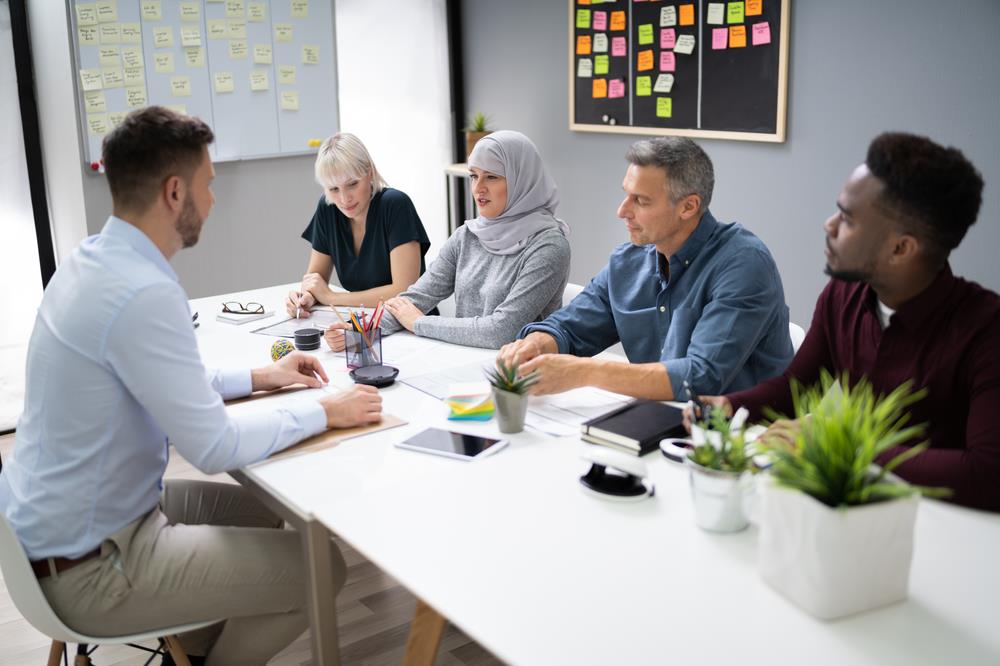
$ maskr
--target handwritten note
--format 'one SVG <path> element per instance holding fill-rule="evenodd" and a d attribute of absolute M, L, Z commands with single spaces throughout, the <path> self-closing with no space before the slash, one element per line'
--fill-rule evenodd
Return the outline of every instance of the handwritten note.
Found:
<path fill-rule="evenodd" d="M 740 1 L 727 3 L 727 22 L 730 24 L 742 23 L 744 19 L 744 2 Z"/>
<path fill-rule="evenodd" d="M 668 97 L 658 97 L 656 104 L 656 116 L 660 118 L 668 118 L 672 117 L 672 99 Z"/>
<path fill-rule="evenodd" d="M 97 17 L 99 23 L 112 23 L 118 21 L 117 7 L 116 2 L 113 0 L 112 1 L 96 2 L 96 8 Z"/>
<path fill-rule="evenodd" d="M 665 29 L 661 29 L 660 36 L 660 49 L 673 49 L 676 42 L 676 33 L 674 28 L 667 28 Z"/>
<path fill-rule="evenodd" d="M 117 127 L 123 123 L 128 112 L 113 112 L 108 114 L 109 129 L 113 129 Z"/>
<path fill-rule="evenodd" d="M 100 42 L 103 44 L 119 44 L 121 40 L 120 25 L 116 23 L 108 23 L 106 24 L 100 24 L 99 28 Z"/>
<path fill-rule="evenodd" d="M 179 8 L 181 21 L 188 22 L 195 22 L 200 21 L 201 12 L 199 3 L 193 2 L 181 2 Z"/>
<path fill-rule="evenodd" d="M 77 24 L 80 26 L 95 26 L 98 22 L 96 8 L 95 4 L 76 4 Z"/>
<path fill-rule="evenodd" d="M 247 39 L 247 29 L 245 20 L 227 20 L 227 34 L 230 39 Z"/>
<path fill-rule="evenodd" d="M 92 91 L 101 90 L 103 87 L 102 77 L 99 69 L 80 69 L 81 86 L 84 91 Z"/>
<path fill-rule="evenodd" d="M 725 13 L 725 3 L 709 3 L 708 6 L 706 16 L 706 23 L 710 25 L 720 25 L 724 23 Z"/>
<path fill-rule="evenodd" d="M 591 78 L 593 74 L 593 61 L 589 58 L 581 58 L 578 63 L 577 72 L 577 77 L 582 78 Z"/>
<path fill-rule="evenodd" d="M 102 72 L 103 86 L 105 89 L 122 87 L 124 86 L 124 79 L 122 69 L 114 67 L 110 68 L 102 68 Z"/>
<path fill-rule="evenodd" d="M 282 91 L 281 96 L 281 109 L 288 111 L 299 111 L 299 95 L 297 91 Z"/>
<path fill-rule="evenodd" d="M 175 71 L 174 64 L 174 57 L 172 52 L 168 52 L 166 53 L 154 53 L 154 70 L 158 73 L 171 73 Z"/>
<path fill-rule="evenodd" d="M 273 59 L 272 52 L 272 46 L 269 44 L 256 44 L 254 47 L 254 54 L 253 59 L 255 64 L 271 64 Z"/>
<path fill-rule="evenodd" d="M 145 68 L 140 66 L 138 67 L 125 67 L 123 77 L 125 86 L 128 87 L 146 84 L 145 83 Z"/>
<path fill-rule="evenodd" d="M 594 74 L 599 75 L 604 75 L 608 74 L 609 68 L 609 57 L 606 55 L 597 55 L 594 60 Z"/>
<path fill-rule="evenodd" d="M 650 76 L 639 76 L 636 80 L 636 96 L 650 96 L 651 92 L 652 84 Z"/>
<path fill-rule="evenodd" d="M 102 136 L 108 132 L 108 120 L 106 114 L 95 114 L 93 115 L 88 115 L 87 118 L 88 129 L 91 135 Z"/>
<path fill-rule="evenodd" d="M 654 39 L 653 34 L 653 24 L 643 24 L 638 26 L 638 43 L 641 45 L 648 45 L 653 44 Z"/>
<path fill-rule="evenodd" d="M 265 91 L 269 89 L 269 79 L 267 70 L 253 70 L 250 74 L 250 87 L 252 91 Z"/>
<path fill-rule="evenodd" d="M 607 98 L 607 80 L 602 78 L 598 79 L 593 79 L 592 84 L 592 97 L 596 99 L 599 98 Z"/>
<path fill-rule="evenodd" d="M 266 17 L 266 6 L 264 3 L 254 2 L 247 5 L 247 17 L 250 22 L 263 22 Z"/>
<path fill-rule="evenodd" d="M 99 62 L 101 66 L 118 66 L 121 62 L 119 48 L 114 46 L 103 46 L 99 48 Z"/>
<path fill-rule="evenodd" d="M 310 65 L 318 65 L 320 62 L 320 49 L 319 45 L 303 44 L 301 51 L 301 60 L 303 64 Z"/>
<path fill-rule="evenodd" d="M 308 18 L 308 7 L 309 3 L 308 0 L 291 0 L 291 14 L 292 18 L 298 18 L 303 19 Z"/>
<path fill-rule="evenodd" d="M 679 24 L 682 26 L 689 26 L 694 25 L 695 20 L 694 5 L 691 4 L 680 5 L 679 11 L 680 15 Z"/>
<path fill-rule="evenodd" d="M 94 113 L 106 112 L 107 108 L 106 103 L 106 97 L 102 91 L 84 92 L 85 110 L 87 114 Z"/>
<path fill-rule="evenodd" d="M 742 25 L 729 27 L 729 48 L 742 48 L 746 47 L 746 26 Z"/>
<path fill-rule="evenodd" d="M 213 40 L 226 39 L 228 35 L 228 27 L 225 21 L 220 19 L 207 20 L 207 27 L 209 39 Z"/>
<path fill-rule="evenodd" d="M 120 23 L 120 29 L 121 43 L 126 44 L 141 44 L 141 25 L 138 23 Z"/>
<path fill-rule="evenodd" d="M 295 85 L 296 81 L 296 70 L 294 65 L 282 65 L 278 67 L 278 83 L 284 85 Z"/>
<path fill-rule="evenodd" d="M 615 11 L 611 13 L 611 20 L 610 31 L 621 31 L 625 29 L 626 25 L 626 15 L 624 11 Z"/>
<path fill-rule="evenodd" d="M 143 19 L 154 21 L 158 21 L 162 19 L 161 4 L 160 0 L 144 0 L 141 4 L 141 15 Z"/>
<path fill-rule="evenodd" d="M 669 51 L 663 51 L 660 53 L 659 70 L 671 72 L 675 71 L 676 61 L 674 53 Z"/>
<path fill-rule="evenodd" d="M 624 81 L 620 79 L 614 79 L 609 82 L 608 98 L 620 98 L 624 97 L 625 89 Z"/>
<path fill-rule="evenodd" d="M 203 68 L 205 65 L 205 56 L 203 47 L 190 47 L 184 49 L 185 60 L 189 68 Z"/>
<path fill-rule="evenodd" d="M 155 48 L 169 48 L 173 47 L 173 29 L 169 26 L 163 26 L 159 27 L 154 27 L 153 34 L 154 39 L 153 40 Z"/>
<path fill-rule="evenodd" d="M 147 97 L 145 87 L 138 87 L 126 88 L 126 102 L 129 107 L 134 108 L 143 107 L 147 105 Z"/>
<path fill-rule="evenodd" d="M 674 74 L 659 74 L 654 85 L 654 92 L 659 93 L 670 93 L 674 82 Z"/>
<path fill-rule="evenodd" d="M 591 11 L 588 9 L 577 9 L 576 14 L 576 29 L 589 29 L 591 24 Z"/>
<path fill-rule="evenodd" d="M 612 37 L 611 53 L 612 57 L 625 56 L 627 52 L 627 45 L 624 37 Z"/>
<path fill-rule="evenodd" d="M 191 89 L 190 78 L 187 76 L 176 76 L 170 78 L 171 92 L 172 96 L 177 97 L 187 97 L 191 96 Z"/>
<path fill-rule="evenodd" d="M 78 39 L 81 46 L 86 45 L 99 45 L 99 34 L 97 26 L 78 26 Z"/>
<path fill-rule="evenodd" d="M 229 40 L 229 55 L 230 59 L 246 59 L 248 52 L 248 46 L 246 40 Z"/>
<path fill-rule="evenodd" d="M 696 43 L 694 35 L 685 34 L 678 37 L 674 50 L 675 52 L 688 55 L 693 52 Z"/>
<path fill-rule="evenodd" d="M 244 4 L 243 0 L 226 0 L 225 5 L 226 5 L 225 12 L 227 18 L 241 18 L 245 16 Z"/>
<path fill-rule="evenodd" d="M 588 55 L 592 53 L 591 42 L 591 35 L 578 35 L 576 43 L 576 55 Z"/>
<path fill-rule="evenodd" d="M 181 43 L 183 47 L 196 47 L 202 45 L 201 38 L 200 27 L 181 27 Z"/>
<path fill-rule="evenodd" d="M 638 53 L 637 62 L 637 70 L 641 71 L 653 70 L 654 60 L 653 50 L 645 50 Z"/>
<path fill-rule="evenodd" d="M 745 13 L 748 16 L 758 16 L 762 14 L 762 0 L 746 0 Z"/>
<path fill-rule="evenodd" d="M 593 51 L 596 53 L 606 53 L 608 50 L 608 39 L 606 33 L 596 33 L 593 37 Z"/>
<path fill-rule="evenodd" d="M 603 11 L 596 11 L 593 13 L 592 24 L 594 31 L 602 31 L 607 29 L 607 12 Z"/>
<path fill-rule="evenodd" d="M 723 50 L 727 48 L 728 28 L 716 28 L 712 30 L 712 50 Z"/>
<path fill-rule="evenodd" d="M 234 90 L 234 84 L 233 77 L 231 72 L 216 72 L 213 77 L 214 81 L 214 90 L 216 94 L 232 93 Z"/>
<path fill-rule="evenodd" d="M 771 43 L 771 39 L 769 23 L 765 22 L 757 23 L 752 25 L 752 43 L 754 46 L 767 44 Z"/>

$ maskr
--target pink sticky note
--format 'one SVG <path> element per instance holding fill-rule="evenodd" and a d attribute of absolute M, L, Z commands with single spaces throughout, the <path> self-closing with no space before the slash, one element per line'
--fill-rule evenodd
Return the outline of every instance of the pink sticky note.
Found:
<path fill-rule="evenodd" d="M 619 79 L 614 79 L 609 82 L 609 87 L 608 98 L 619 98 L 624 97 L 625 86 L 623 80 Z"/>
<path fill-rule="evenodd" d="M 660 60 L 659 67 L 660 71 L 668 71 L 672 72 L 675 71 L 675 54 L 670 51 L 664 51 L 660 53 Z"/>
<path fill-rule="evenodd" d="M 592 19 L 592 28 L 596 31 L 603 31 L 607 29 L 607 13 L 604 11 L 594 11 Z"/>
<path fill-rule="evenodd" d="M 767 22 L 752 24 L 752 45 L 758 45 L 769 44 L 771 40 L 769 25 Z"/>
<path fill-rule="evenodd" d="M 613 56 L 626 56 L 626 41 L 625 37 L 612 37 L 611 54 Z"/>
<path fill-rule="evenodd" d="M 717 50 L 726 49 L 727 45 L 728 28 L 717 28 L 712 30 L 712 49 Z"/>
<path fill-rule="evenodd" d="M 662 29 L 660 35 L 660 49 L 673 49 L 676 42 L 676 31 L 672 28 L 668 28 L 666 29 Z"/>

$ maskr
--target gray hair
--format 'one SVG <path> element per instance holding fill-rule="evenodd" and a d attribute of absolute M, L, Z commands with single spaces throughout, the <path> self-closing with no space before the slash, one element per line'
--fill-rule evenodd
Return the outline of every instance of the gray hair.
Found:
<path fill-rule="evenodd" d="M 714 188 L 714 170 L 711 160 L 701 147 L 687 137 L 667 136 L 637 141 L 631 145 L 626 154 L 627 162 L 637 166 L 653 166 L 663 169 L 666 174 L 670 199 L 675 204 L 685 197 L 694 194 L 699 196 L 701 201 L 698 213 L 703 213 L 708 209 Z"/>

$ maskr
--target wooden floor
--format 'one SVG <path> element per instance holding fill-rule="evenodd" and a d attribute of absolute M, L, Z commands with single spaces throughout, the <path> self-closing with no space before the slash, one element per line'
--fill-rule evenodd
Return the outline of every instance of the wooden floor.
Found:
<path fill-rule="evenodd" d="M 401 664 L 410 623 L 415 607 L 415 598 L 409 592 L 342 541 L 338 541 L 348 566 L 347 581 L 338 598 L 338 619 L 340 631 L 342 663 L 346 665 L 384 665 Z M 0 663 L 4 666 L 35 666 L 46 663 L 50 641 L 30 626 L 17 611 L 8 595 L 6 586 L 0 577 Z M 443 636 L 436 663 L 443 666 L 467 665 L 484 666 L 502 663 L 454 627 L 449 625 Z M 95 664 L 102 666 L 113 664 L 141 666 L 148 656 L 144 653 L 128 647 L 110 646 L 99 648 L 92 658 Z M 298 666 L 312 663 L 308 631 L 269 663 L 276 666 Z M 222 482 L 233 482 L 226 474 L 208 478 L 178 456 L 172 455 L 165 478 L 209 479 Z M 6 461 L 13 447 L 13 436 L 0 437 L 0 455 Z"/>

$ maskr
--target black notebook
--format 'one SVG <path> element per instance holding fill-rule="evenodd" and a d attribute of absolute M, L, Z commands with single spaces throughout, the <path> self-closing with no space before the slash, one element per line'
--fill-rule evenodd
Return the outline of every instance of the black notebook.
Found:
<path fill-rule="evenodd" d="M 585 441 L 610 446 L 631 452 L 637 455 L 643 455 L 657 448 L 660 440 L 665 438 L 687 436 L 683 424 L 683 413 L 681 409 L 657 401 L 647 400 L 635 400 L 618 409 L 590 420 L 581 425 L 582 437 Z"/>

